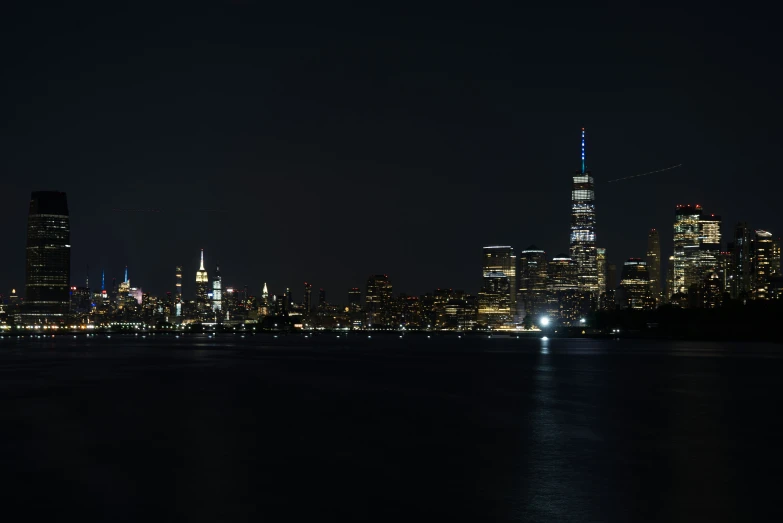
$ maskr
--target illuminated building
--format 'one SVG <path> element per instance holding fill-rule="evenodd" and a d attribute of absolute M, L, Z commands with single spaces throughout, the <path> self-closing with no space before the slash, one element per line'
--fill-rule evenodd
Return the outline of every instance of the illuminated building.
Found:
<path fill-rule="evenodd" d="M 655 301 L 650 291 L 650 284 L 647 263 L 638 258 L 630 258 L 624 263 L 621 278 L 616 297 L 616 301 L 621 309 L 648 310 L 654 308 Z"/>
<path fill-rule="evenodd" d="M 198 308 L 204 310 L 209 307 L 209 285 L 208 274 L 204 265 L 204 250 L 201 249 L 200 267 L 196 274 L 196 303 Z"/>
<path fill-rule="evenodd" d="M 720 307 L 723 298 L 724 286 L 721 280 L 721 277 L 718 271 L 710 270 L 705 275 L 700 288 L 701 302 L 701 307 L 707 309 L 714 309 Z"/>
<path fill-rule="evenodd" d="M 307 282 L 304 282 L 303 303 L 303 307 L 305 315 L 308 316 L 312 308 L 312 285 Z"/>
<path fill-rule="evenodd" d="M 513 325 L 515 321 L 516 303 L 516 259 L 512 246 L 489 246 L 483 248 L 482 265 L 482 286 L 479 295 L 479 301 L 478 322 L 491 328 L 496 328 Z"/>
<path fill-rule="evenodd" d="M 419 329 L 428 328 L 428 324 L 423 321 L 421 303 L 419 297 L 415 296 L 409 296 L 401 294 L 399 298 L 399 304 L 397 308 L 399 313 L 394 322 L 395 326 L 403 327 L 406 329 Z"/>
<path fill-rule="evenodd" d="M 669 303 L 671 302 L 671 297 L 677 292 L 675 288 L 674 275 L 674 256 L 669 256 L 666 274 L 666 289 L 664 297 L 664 302 Z"/>
<path fill-rule="evenodd" d="M 29 207 L 26 248 L 26 272 L 25 299 L 21 317 L 25 324 L 60 323 L 66 321 L 70 306 L 70 226 L 66 194 L 62 192 L 40 191 L 32 192 Z"/>
<path fill-rule="evenodd" d="M 753 237 L 752 244 L 752 256 L 751 260 L 752 274 L 752 287 L 751 298 L 759 300 L 765 300 L 769 298 L 769 294 L 770 280 L 772 276 L 772 272 L 774 252 L 774 241 L 771 233 L 763 230 L 756 230 Z"/>
<path fill-rule="evenodd" d="M 607 264 L 606 275 L 606 297 L 603 305 L 606 310 L 614 310 L 616 307 L 615 300 L 615 296 L 617 285 L 617 270 L 615 264 Z"/>
<path fill-rule="evenodd" d="M 648 235 L 647 250 L 647 267 L 649 279 L 650 292 L 655 301 L 656 305 L 660 305 L 662 298 L 661 273 L 661 259 L 659 234 L 656 229 L 652 229 Z"/>
<path fill-rule="evenodd" d="M 576 261 L 564 254 L 560 254 L 552 259 L 548 264 L 547 303 L 546 311 L 551 320 L 555 320 L 564 325 L 575 323 L 584 312 L 589 312 L 591 292 L 580 290 L 578 286 L 579 267 Z"/>
<path fill-rule="evenodd" d="M 547 282 L 547 262 L 545 252 L 532 245 L 525 250 L 521 251 L 518 258 L 518 269 L 517 273 L 518 284 L 517 307 L 519 316 L 523 318 L 528 315 L 536 316 L 542 312 L 546 302 Z"/>
<path fill-rule="evenodd" d="M 582 132 L 582 166 L 573 177 L 571 196 L 572 205 L 570 243 L 570 256 L 577 266 L 577 282 L 579 290 L 589 293 L 596 298 L 598 297 L 598 278 L 596 240 L 596 218 L 594 200 L 594 181 L 590 171 L 585 169 L 585 132 L 583 127 Z"/>
<path fill-rule="evenodd" d="M 734 235 L 734 239 L 731 251 L 732 253 L 732 272 L 729 276 L 730 284 L 729 290 L 732 298 L 742 300 L 746 299 L 750 297 L 752 286 L 752 271 L 751 246 L 754 233 L 750 228 L 747 223 L 740 222 L 735 226 Z"/>
<path fill-rule="evenodd" d="M 349 306 L 352 312 L 358 312 L 361 308 L 361 293 L 360 288 L 356 287 L 357 288 L 351 288 L 348 293 L 348 298 Z"/>
<path fill-rule="evenodd" d="M 216 265 L 215 275 L 213 280 L 212 303 L 212 307 L 213 311 L 217 312 L 222 311 L 222 278 L 219 269 L 219 265 Z"/>
<path fill-rule="evenodd" d="M 175 266 L 175 308 L 177 317 L 181 316 L 182 312 L 182 305 L 183 301 L 182 292 L 182 265 Z"/>
<path fill-rule="evenodd" d="M 695 264 L 697 273 L 695 278 L 703 284 L 708 273 L 718 271 L 720 262 L 721 232 L 722 218 L 713 214 L 703 214 L 700 220 L 700 232 L 698 258 Z M 714 279 L 710 279 L 710 286 L 715 283 Z"/>
<path fill-rule="evenodd" d="M 670 295 L 677 293 L 687 293 L 689 285 L 698 284 L 698 271 L 694 270 L 700 242 L 700 221 L 702 217 L 702 209 L 700 205 L 677 205 L 675 211 L 674 234 L 673 277 L 673 286 L 669 291 Z"/>
<path fill-rule="evenodd" d="M 392 286 L 387 275 L 373 275 L 368 278 L 366 286 L 365 299 L 365 307 L 367 315 L 367 323 L 368 327 L 391 327 L 393 323 Z"/>
<path fill-rule="evenodd" d="M 598 279 L 598 287 L 599 307 L 604 309 L 603 303 L 605 303 L 606 291 L 606 279 L 607 273 L 606 252 L 606 248 L 596 248 L 596 260 Z"/>
<path fill-rule="evenodd" d="M 494 329 L 513 324 L 514 319 L 511 310 L 511 300 L 512 288 L 507 275 L 500 271 L 486 272 L 483 277 L 483 283 L 478 295 L 478 323 L 488 328 Z"/>

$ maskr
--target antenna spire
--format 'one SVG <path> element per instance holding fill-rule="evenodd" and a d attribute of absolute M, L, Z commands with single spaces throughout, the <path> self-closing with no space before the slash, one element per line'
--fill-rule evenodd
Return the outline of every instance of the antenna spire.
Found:
<path fill-rule="evenodd" d="M 128 268 L 126 265 L 125 270 L 125 283 L 128 283 Z"/>
<path fill-rule="evenodd" d="M 202 247 L 201 252 L 201 257 L 200 270 L 203 271 L 205 270 L 204 263 L 204 250 Z"/>
<path fill-rule="evenodd" d="M 582 128 L 581 137 L 581 158 L 582 166 L 581 170 L 583 175 L 585 172 L 585 128 Z"/>

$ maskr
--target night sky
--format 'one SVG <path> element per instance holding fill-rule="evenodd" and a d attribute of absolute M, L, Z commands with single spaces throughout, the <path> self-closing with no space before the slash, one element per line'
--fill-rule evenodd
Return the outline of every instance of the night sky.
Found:
<path fill-rule="evenodd" d="M 396 291 L 419 294 L 440 286 L 478 291 L 482 245 L 509 244 L 520 250 L 534 243 L 551 256 L 568 250 L 571 176 L 580 165 L 580 129 L 587 128 L 587 163 L 596 180 L 598 241 L 614 264 L 644 253 L 650 227 L 661 229 L 663 257 L 671 254 L 674 205 L 694 202 L 724 218 L 724 240 L 738 220 L 782 234 L 780 148 L 783 138 L 780 49 L 773 15 L 723 11 L 543 10 L 442 10 L 430 12 L 358 11 L 274 11 L 262 4 L 226 2 L 208 10 L 121 9 L 106 3 L 99 12 L 20 7 L 0 15 L 4 80 L 0 84 L 3 254 L 0 258 L 0 293 L 23 288 L 27 209 L 31 190 L 66 190 L 71 213 L 72 283 L 82 284 L 88 263 L 93 289 L 105 267 L 107 283 L 129 266 L 131 283 L 155 294 L 174 289 L 174 265 L 185 265 L 185 294 L 192 297 L 200 247 L 205 249 L 210 276 L 219 261 L 225 285 L 246 285 L 256 294 L 265 280 L 274 294 L 290 286 L 299 300 L 303 280 L 326 289 L 330 301 L 345 302 L 349 286 L 364 286 L 369 273 L 388 273 Z M 606 185 L 609 180 L 683 163 L 682 169 Z M 161 212 L 119 212 L 112 209 L 157 209 Z"/>

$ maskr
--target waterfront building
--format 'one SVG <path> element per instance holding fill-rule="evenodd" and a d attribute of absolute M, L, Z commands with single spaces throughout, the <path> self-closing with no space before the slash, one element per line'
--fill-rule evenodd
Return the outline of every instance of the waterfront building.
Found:
<path fill-rule="evenodd" d="M 570 257 L 577 265 L 577 285 L 579 290 L 591 294 L 596 300 L 599 292 L 596 239 L 596 221 L 594 180 L 590 171 L 586 170 L 585 161 L 585 132 L 583 127 L 582 132 L 582 156 L 581 169 L 577 171 L 572 180 L 571 195 L 571 220 L 570 243 Z"/>
<path fill-rule="evenodd" d="M 70 222 L 66 194 L 62 192 L 46 191 L 32 192 L 29 204 L 26 249 L 25 298 L 20 319 L 26 324 L 61 323 L 66 322 L 70 307 Z"/>

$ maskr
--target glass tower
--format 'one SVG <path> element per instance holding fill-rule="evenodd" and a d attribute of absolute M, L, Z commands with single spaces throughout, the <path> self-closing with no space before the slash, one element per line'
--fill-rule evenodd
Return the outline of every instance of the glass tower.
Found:
<path fill-rule="evenodd" d="M 572 208 L 571 216 L 570 255 L 577 267 L 577 286 L 580 291 L 587 292 L 596 297 L 599 291 L 597 261 L 596 238 L 595 228 L 596 224 L 594 198 L 594 181 L 590 171 L 585 169 L 585 132 L 583 127 L 582 132 L 582 166 L 573 177 L 571 194 Z"/>
<path fill-rule="evenodd" d="M 674 234 L 673 275 L 672 289 L 669 290 L 671 296 L 676 293 L 687 293 L 691 284 L 699 282 L 693 279 L 696 273 L 693 269 L 697 263 L 701 231 L 700 223 L 702 216 L 702 207 L 698 205 L 677 205 L 675 211 Z"/>
<path fill-rule="evenodd" d="M 647 250 L 647 269 L 649 281 L 650 292 L 655 301 L 656 305 L 660 304 L 662 297 L 661 272 L 661 264 L 660 243 L 659 232 L 655 229 L 651 229 L 648 235 Z"/>
<path fill-rule="evenodd" d="M 66 194 L 62 192 L 40 191 L 31 193 L 28 219 L 26 253 L 26 295 L 22 315 L 24 323 L 31 324 L 64 322 L 69 311 L 70 299 L 70 232 L 69 217 Z"/>
<path fill-rule="evenodd" d="M 486 324 L 491 328 L 497 328 L 505 325 L 509 326 L 514 323 L 516 315 L 517 266 L 513 248 L 509 246 L 489 246 L 483 248 L 482 267 L 482 289 L 479 295 L 479 321 Z"/>

